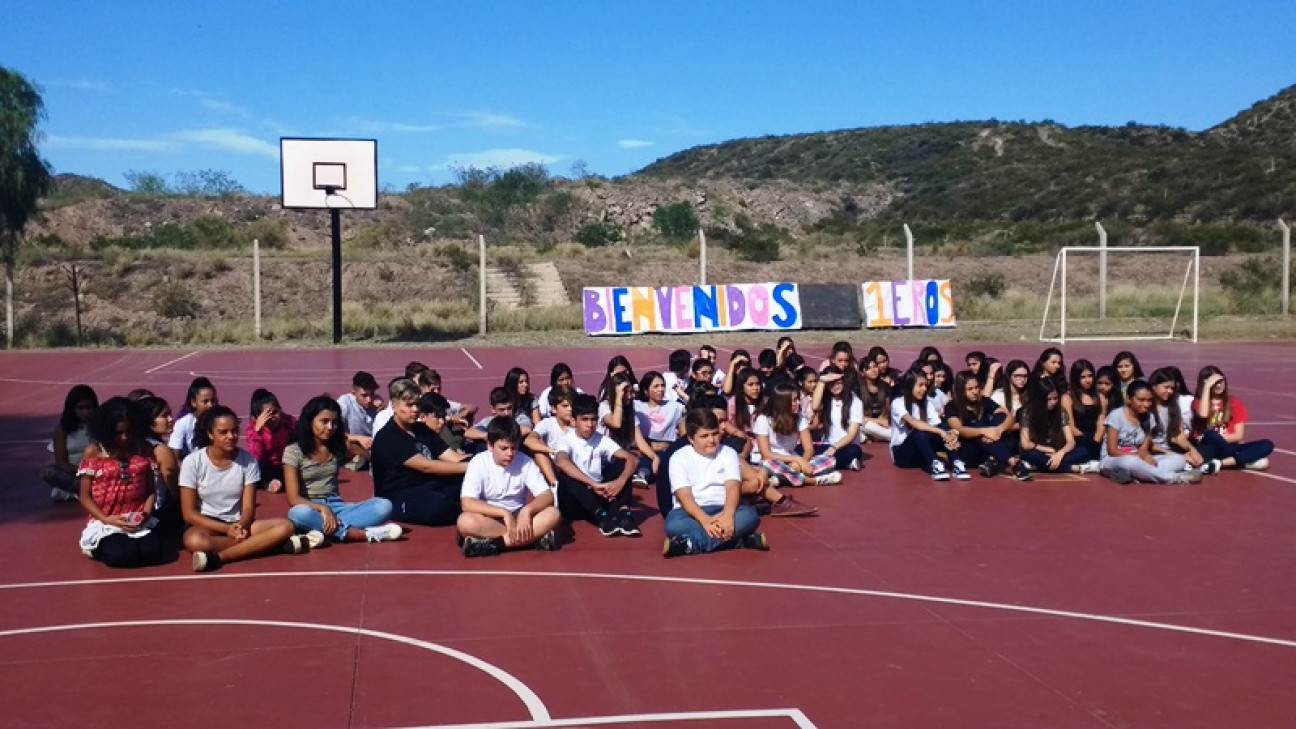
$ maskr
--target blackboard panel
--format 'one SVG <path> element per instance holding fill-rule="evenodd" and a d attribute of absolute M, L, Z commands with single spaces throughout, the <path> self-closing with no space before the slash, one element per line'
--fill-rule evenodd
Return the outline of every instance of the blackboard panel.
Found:
<path fill-rule="evenodd" d="M 804 329 L 859 329 L 862 323 L 860 303 L 860 289 L 857 285 L 837 284 L 799 284 L 798 289 Z"/>

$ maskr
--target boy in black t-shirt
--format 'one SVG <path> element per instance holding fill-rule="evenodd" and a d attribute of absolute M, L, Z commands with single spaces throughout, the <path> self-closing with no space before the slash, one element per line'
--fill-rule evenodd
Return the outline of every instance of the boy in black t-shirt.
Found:
<path fill-rule="evenodd" d="M 374 437 L 371 458 L 375 495 L 386 498 L 394 504 L 392 518 L 401 522 L 434 526 L 453 525 L 460 512 L 459 492 L 466 466 L 431 429 L 419 421 L 419 387 L 411 380 L 403 378 L 393 382 L 390 387 L 392 418 Z"/>

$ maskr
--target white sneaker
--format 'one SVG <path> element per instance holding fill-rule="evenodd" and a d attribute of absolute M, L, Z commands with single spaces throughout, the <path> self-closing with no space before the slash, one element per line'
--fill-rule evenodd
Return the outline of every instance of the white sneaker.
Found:
<path fill-rule="evenodd" d="M 964 481 L 969 480 L 971 477 L 966 468 L 966 465 L 960 460 L 955 459 L 952 464 L 952 474 L 955 479 Z"/>
<path fill-rule="evenodd" d="M 320 530 L 309 530 L 303 535 L 311 549 L 320 547 L 325 543 L 326 539 L 325 535 Z"/>
<path fill-rule="evenodd" d="M 861 461 L 857 458 L 853 460 L 848 464 L 847 469 L 853 471 L 857 471 L 861 470 Z"/>
<path fill-rule="evenodd" d="M 1100 472 L 1100 461 L 1096 460 L 1092 460 L 1081 464 L 1078 467 L 1078 474 L 1095 474 Z"/>
<path fill-rule="evenodd" d="M 368 542 L 377 542 L 397 540 L 403 536 L 403 528 L 399 525 L 395 523 L 387 523 L 387 524 L 366 528 L 364 531 Z"/>
<path fill-rule="evenodd" d="M 1177 473 L 1172 483 L 1181 484 L 1194 484 L 1199 483 L 1203 480 L 1203 475 L 1200 471 L 1194 470 L 1190 470 Z"/>
<path fill-rule="evenodd" d="M 930 467 L 930 472 L 933 480 L 938 481 L 945 481 L 949 480 L 950 476 L 941 460 L 934 460 Z"/>
<path fill-rule="evenodd" d="M 814 481 L 815 485 L 833 485 L 840 484 L 842 480 L 842 474 L 838 471 L 833 471 L 833 472 L 816 477 Z"/>
<path fill-rule="evenodd" d="M 1263 471 L 1269 470 L 1269 462 L 1268 458 L 1263 458 L 1243 466 L 1244 470 Z"/>
<path fill-rule="evenodd" d="M 1199 470 L 1204 475 L 1212 475 L 1218 473 L 1222 467 L 1222 462 L 1218 459 L 1212 459 L 1201 466 Z"/>

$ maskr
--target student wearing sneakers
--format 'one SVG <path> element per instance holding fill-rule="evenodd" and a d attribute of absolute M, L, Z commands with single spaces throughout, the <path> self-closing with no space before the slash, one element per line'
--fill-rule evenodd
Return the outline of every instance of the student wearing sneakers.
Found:
<path fill-rule="evenodd" d="M 1025 406 L 1021 409 L 1020 428 L 1021 459 L 1041 472 L 1089 474 L 1098 472 L 1100 464 L 1085 444 L 1076 441 L 1066 411 L 1061 405 L 1062 395 L 1050 375 L 1032 380 L 1031 390 Z"/>
<path fill-rule="evenodd" d="M 494 556 L 508 549 L 519 549 L 531 546 L 544 551 L 555 551 L 558 545 L 555 529 L 561 519 L 549 484 L 532 459 L 520 451 L 522 439 L 520 427 L 513 419 L 495 418 L 487 428 L 488 450 L 475 456 L 469 463 L 461 492 L 461 513 L 457 521 L 457 529 L 463 540 L 463 551 L 466 557 Z"/>
<path fill-rule="evenodd" d="M 1187 461 L 1179 454 L 1151 454 L 1153 393 L 1144 380 L 1134 380 L 1126 388 L 1124 405 L 1110 412 L 1105 421 L 1105 452 L 1100 464 L 1101 473 L 1117 483 L 1126 484 L 1135 481 L 1147 483 L 1194 483 L 1201 480 L 1202 474 L 1196 470 L 1184 470 Z"/>
<path fill-rule="evenodd" d="M 987 478 L 995 477 L 1003 468 L 1008 468 L 1019 480 L 1030 481 L 1030 473 L 1020 461 L 1012 455 L 1003 437 L 1009 426 L 1007 415 L 999 405 L 984 395 L 976 376 L 971 370 L 963 370 L 954 376 L 951 398 L 944 411 L 945 422 L 950 431 L 957 433 L 959 440 L 953 469 L 956 475 L 961 469 L 965 474 L 967 467 L 979 468 L 981 475 Z"/>
<path fill-rule="evenodd" d="M 340 495 L 338 475 L 347 453 L 347 437 L 343 427 L 341 409 L 338 403 L 328 396 L 317 396 L 307 402 L 297 420 L 293 441 L 283 451 L 283 470 L 285 490 L 290 508 L 287 515 L 299 532 L 321 532 L 333 541 L 360 541 L 377 542 L 398 539 L 402 534 L 401 526 L 386 521 L 392 512 L 392 504 L 388 499 L 377 497 L 360 502 L 346 503 Z"/>
<path fill-rule="evenodd" d="M 226 406 L 216 405 L 206 410 L 198 420 L 194 436 L 195 449 L 182 462 L 179 475 L 182 517 L 189 526 L 183 537 L 184 547 L 192 553 L 192 566 L 195 572 L 212 571 L 226 563 L 277 552 L 300 553 L 323 541 L 323 534 L 298 535 L 292 522 L 285 518 L 256 519 L 256 498 L 260 472 L 255 458 L 238 447 L 239 423 L 237 416 Z"/>
<path fill-rule="evenodd" d="M 374 494 L 392 501 L 393 516 L 397 521 L 430 526 L 448 526 L 455 523 L 459 513 L 459 493 L 466 464 L 419 420 L 419 387 L 411 380 L 402 378 L 393 382 L 389 391 L 393 415 L 391 421 L 376 434 L 371 452 Z"/>
<path fill-rule="evenodd" d="M 891 402 L 891 435 L 890 450 L 893 462 L 898 468 L 917 468 L 927 470 L 935 481 L 949 481 L 950 475 L 937 455 L 957 450 L 959 443 L 959 434 L 941 427 L 941 414 L 934 409 L 928 396 L 928 380 L 922 370 L 911 370 L 902 375 L 896 386 L 897 394 Z M 969 478 L 965 468 L 961 479 Z"/>
<path fill-rule="evenodd" d="M 352 470 L 359 470 L 367 464 L 369 448 L 371 448 L 375 416 L 384 408 L 380 397 L 376 396 L 378 384 L 371 372 L 359 371 L 353 375 L 351 391 L 340 396 L 337 401 L 339 406 L 346 437 L 350 457 L 345 465 Z"/>
<path fill-rule="evenodd" d="M 1151 449 L 1153 453 L 1178 453 L 1183 455 L 1189 467 L 1200 468 L 1209 465 L 1189 438 L 1188 424 L 1191 420 L 1191 404 L 1189 408 L 1189 419 L 1185 419 L 1178 395 L 1178 382 L 1183 376 L 1175 372 L 1173 367 L 1162 367 L 1152 372 L 1148 379 L 1148 383 L 1152 390 L 1154 399 L 1153 415 L 1155 416 Z M 1206 468 L 1213 474 L 1214 469 Z"/>
<path fill-rule="evenodd" d="M 1213 473 L 1222 468 L 1240 467 L 1250 470 L 1266 470 L 1269 465 L 1268 456 L 1275 449 L 1271 440 L 1244 441 L 1246 424 L 1249 418 L 1246 408 L 1238 399 L 1230 395 L 1226 377 L 1218 367 L 1209 364 L 1200 371 L 1193 408 L 1192 429 L 1198 440 L 1198 449 L 1207 461 L 1206 472 Z"/>
<path fill-rule="evenodd" d="M 78 501 L 80 489 L 80 481 L 77 476 L 79 464 L 85 450 L 92 441 L 88 425 L 94 412 L 99 406 L 98 396 L 89 385 L 82 384 L 72 387 L 66 395 L 61 415 L 53 433 L 49 448 L 54 455 L 54 462 L 43 469 L 42 480 L 51 488 L 50 497 L 53 501 L 64 502 Z"/>
<path fill-rule="evenodd" d="M 756 505 L 758 514 L 766 513 L 774 517 L 793 517 L 818 515 L 818 507 L 803 503 L 777 489 L 777 479 L 763 469 L 749 463 L 744 454 L 726 443 L 730 438 L 724 434 L 729 423 L 728 404 L 722 395 L 708 395 L 695 398 L 690 409 L 704 408 L 714 411 L 721 433 L 722 446 L 738 453 L 741 474 L 740 491 L 743 497 Z M 656 486 L 658 508 L 663 517 L 674 508 L 669 463 L 674 454 L 691 444 L 687 435 L 682 435 L 665 451 L 660 454 L 661 464 Z M 739 441 L 750 449 L 750 441 Z"/>
<path fill-rule="evenodd" d="M 719 549 L 741 547 L 767 551 L 768 543 L 764 535 L 758 532 L 759 518 L 753 508 L 740 502 L 741 467 L 736 452 L 722 445 L 718 419 L 710 408 L 698 408 L 690 411 L 685 419 L 685 429 L 690 445 L 674 453 L 669 467 L 674 506 L 665 517 L 664 528 L 667 536 L 663 551 L 665 557 L 713 552 Z"/>
<path fill-rule="evenodd" d="M 627 485 L 637 459 L 610 438 L 597 432 L 598 403 L 591 395 L 580 394 L 573 397 L 573 413 L 574 427 L 568 431 L 561 448 L 556 455 L 558 470 L 558 501 L 563 516 L 570 521 L 584 520 L 596 524 L 603 536 L 640 536 L 641 532 L 635 524 L 630 510 L 631 492 Z"/>

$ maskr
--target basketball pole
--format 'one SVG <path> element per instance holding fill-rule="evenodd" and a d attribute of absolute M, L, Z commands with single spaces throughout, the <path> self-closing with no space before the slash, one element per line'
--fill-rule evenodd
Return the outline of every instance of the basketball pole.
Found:
<path fill-rule="evenodd" d="M 339 344 L 342 336 L 342 277 L 340 208 L 330 208 L 332 241 L 333 297 L 332 305 L 333 309 L 333 333 L 332 338 L 333 344 Z"/>

